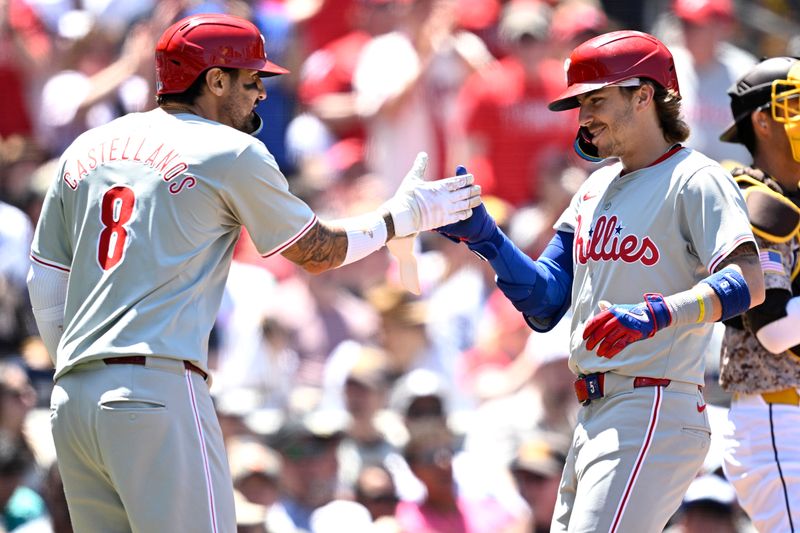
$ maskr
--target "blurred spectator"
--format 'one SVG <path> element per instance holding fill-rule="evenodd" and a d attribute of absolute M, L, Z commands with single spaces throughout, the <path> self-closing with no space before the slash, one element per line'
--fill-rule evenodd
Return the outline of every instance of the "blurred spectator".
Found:
<path fill-rule="evenodd" d="M 28 522 L 12 531 L 15 533 L 72 533 L 73 529 L 71 523 L 63 485 L 57 463 L 53 461 L 48 468 L 41 485 L 41 493 L 48 513 Z"/>
<path fill-rule="evenodd" d="M 280 474 L 280 460 L 277 453 L 256 440 L 245 438 L 240 438 L 227 442 L 226 445 L 234 487 L 242 497 L 249 502 L 261 505 L 268 508 L 278 500 L 279 495 L 278 482 Z"/>
<path fill-rule="evenodd" d="M 366 508 L 369 512 L 373 521 L 386 517 L 394 517 L 399 499 L 392 476 L 385 467 L 378 465 L 369 465 L 362 468 L 358 475 L 355 485 L 355 500 Z"/>
<path fill-rule="evenodd" d="M 564 85 L 563 65 L 559 61 L 552 59 L 549 41 L 549 6 L 537 1 L 516 0 L 505 5 L 499 27 L 500 35 L 508 46 L 509 54 L 492 67 L 473 74 L 464 86 L 460 96 L 460 106 L 468 156 L 467 168 L 474 174 L 484 193 L 494 195 L 517 207 L 543 200 L 539 187 L 546 158 L 568 152 L 575 134 L 575 122 L 548 111 L 547 105 Z"/>
<path fill-rule="evenodd" d="M 226 450 L 231 446 L 235 446 L 238 441 L 260 434 L 252 429 L 248 423 L 248 416 L 254 416 L 251 414 L 259 409 L 255 401 L 255 397 L 252 392 L 245 389 L 233 389 L 213 398 L 216 413 L 220 426 Z M 265 411 L 259 411 L 260 415 Z"/>
<path fill-rule="evenodd" d="M 480 324 L 477 345 L 464 353 L 462 357 L 463 375 L 460 386 L 469 390 L 482 401 L 513 392 L 506 389 L 503 379 L 505 369 L 518 357 L 526 357 L 523 353 L 531 331 L 523 316 L 503 294 L 499 289 L 495 289 L 489 297 Z"/>
<path fill-rule="evenodd" d="M 526 253 L 532 257 L 538 257 L 544 249 L 552 236 L 552 228 L 557 220 L 569 204 L 571 198 L 588 176 L 587 165 L 580 163 L 576 165 L 566 164 L 568 154 L 564 153 L 559 157 L 552 157 L 547 159 L 550 164 L 543 166 L 539 188 L 541 201 L 534 205 L 526 206 L 515 211 L 507 224 L 509 237 Z"/>
<path fill-rule="evenodd" d="M 517 516 L 515 502 L 507 502 L 509 495 L 505 490 L 508 480 L 501 478 L 499 469 L 494 468 L 495 462 L 488 457 L 464 452 L 462 448 L 463 434 L 473 427 L 474 419 L 470 410 L 451 410 L 452 393 L 440 376 L 426 369 L 416 369 L 399 379 L 392 391 L 390 405 L 402 418 L 407 432 L 406 446 L 414 434 L 443 431 L 451 436 L 450 446 L 455 454 L 453 464 L 454 486 L 459 494 L 470 500 L 497 500 L 498 504 Z M 404 501 L 418 502 L 424 499 L 426 491 L 424 480 L 417 479 L 416 474 L 405 461 L 401 463 L 389 457 L 386 464 L 395 481 L 400 499 Z"/>
<path fill-rule="evenodd" d="M 380 321 L 378 343 L 388 354 L 389 365 L 388 374 L 392 382 L 413 369 L 424 368 L 437 374 L 448 383 L 452 382 L 453 377 L 448 371 L 451 366 L 450 361 L 445 360 L 445 354 L 441 353 L 433 344 L 426 329 L 426 323 L 428 315 L 426 302 L 395 285 L 383 284 L 367 290 L 366 299 L 379 313 Z"/>
<path fill-rule="evenodd" d="M 363 136 L 360 118 L 356 110 L 352 82 L 359 55 L 366 44 L 375 36 L 391 31 L 394 26 L 394 14 L 398 8 L 398 0 L 357 0 L 352 2 L 346 14 L 350 25 L 350 31 L 311 53 L 302 65 L 298 90 L 298 95 L 302 103 L 338 138 Z"/>
<path fill-rule="evenodd" d="M 256 133 L 256 137 L 267 146 L 284 174 L 288 177 L 293 176 L 296 171 L 295 161 L 289 154 L 286 137 L 287 130 L 292 119 L 296 115 L 297 93 L 297 76 L 276 76 L 263 79 L 268 101 L 262 100 L 258 102 L 256 110 L 262 117 L 266 126 Z M 249 2 L 252 14 L 244 10 L 240 15 L 251 19 L 265 37 L 265 49 L 268 57 L 293 72 L 297 72 L 304 57 L 301 51 L 301 39 L 294 15 L 291 11 L 291 2 L 276 0 L 264 0 L 257 2 Z M 228 2 L 227 11 L 231 11 L 232 2 Z"/>
<path fill-rule="evenodd" d="M 430 157 L 426 174 L 427 179 L 438 179 L 441 175 L 441 148 L 432 116 L 436 102 L 427 97 L 423 80 L 432 50 L 430 41 L 432 28 L 428 22 L 434 0 L 410 0 L 397 3 L 392 12 L 394 24 L 392 31 L 373 38 L 363 49 L 358 59 L 353 78 L 358 112 L 364 121 L 366 133 L 366 158 L 369 170 L 381 177 L 387 192 L 398 186 L 405 174 L 402 164 L 413 161 L 418 152 L 425 151 Z"/>
<path fill-rule="evenodd" d="M 465 440 L 465 449 L 479 457 L 483 457 L 496 468 L 505 468 L 510 464 L 519 446 L 527 439 L 543 431 L 571 435 L 579 403 L 574 398 L 573 382 L 574 376 L 566 365 L 569 354 L 569 317 L 561 320 L 555 328 L 546 333 L 531 332 L 523 353 L 501 373 L 493 375 L 491 387 L 496 390 L 497 398 L 486 402 L 478 408 Z M 506 395 L 498 394 L 506 390 Z"/>
<path fill-rule="evenodd" d="M 28 522 L 42 517 L 46 511 L 43 499 L 31 488 L 23 484 L 23 480 L 26 474 L 30 473 L 35 463 L 33 455 L 23 439 L 3 431 L 0 436 L 0 526 L 10 531 Z"/>
<path fill-rule="evenodd" d="M 427 494 L 420 502 L 402 501 L 397 506 L 396 517 L 399 524 L 406 531 L 418 532 L 479 533 L 499 533 L 512 530 L 517 524 L 517 518 L 501 506 L 497 500 L 484 496 L 476 497 L 468 492 L 460 491 L 454 477 L 453 464 L 455 439 L 452 433 L 442 424 L 431 420 L 414 426 L 404 450 L 404 456 L 413 473 L 423 483 Z"/>
<path fill-rule="evenodd" d="M 304 272 L 299 272 L 279 283 L 272 298 L 267 316 L 273 319 L 290 333 L 290 347 L 297 352 L 299 363 L 295 384 L 317 386 L 322 384 L 324 365 L 330 354 L 342 341 L 349 339 L 364 343 L 373 337 L 376 327 L 375 311 L 361 298 L 336 281 L 340 275 L 337 270 L 319 275 L 311 275 Z"/>
<path fill-rule="evenodd" d="M 49 155 L 58 156 L 82 133 L 88 129 L 108 122 L 126 113 L 153 108 L 153 87 L 137 72 L 145 66 L 152 68 L 154 40 L 150 27 L 141 24 L 132 28 L 122 44 L 121 52 L 117 55 L 120 44 L 116 35 L 95 22 L 89 13 L 81 12 L 86 28 L 70 42 L 69 48 L 65 53 L 65 69 L 52 75 L 44 84 L 38 120 L 38 135 Z"/>
<path fill-rule="evenodd" d="M 519 493 L 529 507 L 532 514 L 531 523 L 528 532 L 533 533 L 549 533 L 554 509 L 558 494 L 561 477 L 569 447 L 569 439 L 563 435 L 555 434 L 540 434 L 526 441 L 520 446 L 512 463 L 511 468 Z"/>
<path fill-rule="evenodd" d="M 240 492 L 234 491 L 234 500 L 236 517 L 237 533 L 268 533 L 266 526 L 266 520 L 267 508 L 264 506 L 246 499 Z"/>
<path fill-rule="evenodd" d="M 21 355 L 22 343 L 28 338 L 38 334 L 33 318 L 25 281 L 29 264 L 28 258 L 32 233 L 31 222 L 22 211 L 0 200 L 0 358 Z"/>
<path fill-rule="evenodd" d="M 418 47 L 425 63 L 422 81 L 427 99 L 431 102 L 430 110 L 440 154 L 440 174 L 451 175 L 455 165 L 464 163 L 458 144 L 454 142 L 456 138 L 461 118 L 458 101 L 460 92 L 469 77 L 477 72 L 484 72 L 496 61 L 487 44 L 481 37 L 459 25 L 464 15 L 462 3 L 452 0 L 428 0 L 431 6 L 428 18 L 424 23 L 425 28 L 420 39 L 422 44 Z M 439 175 L 431 175 L 433 180 Z"/>
<path fill-rule="evenodd" d="M 571 51 L 581 43 L 593 37 L 609 31 L 609 20 L 602 8 L 595 0 L 565 0 L 556 4 L 553 11 L 550 33 L 558 49 L 557 55 L 566 59 Z"/>
<path fill-rule="evenodd" d="M 364 506 L 357 502 L 346 500 L 335 500 L 318 508 L 312 513 L 310 533 L 339 533 L 345 525 L 348 532 L 357 533 L 371 533 L 373 521 L 369 512 Z"/>
<path fill-rule="evenodd" d="M 311 1 L 302 1 L 288 2 L 293 18 L 298 21 L 300 31 L 304 37 L 302 44 L 305 56 L 323 47 L 346 33 L 348 29 L 348 15 L 357 0 L 315 0 Z"/>
<path fill-rule="evenodd" d="M 749 161 L 749 154 L 742 146 L 723 142 L 718 139 L 720 130 L 724 132 L 733 119 L 728 101 L 720 96 L 742 75 L 758 62 L 753 55 L 733 45 L 729 40 L 736 28 L 736 15 L 733 0 L 674 0 L 673 9 L 679 21 L 683 44 L 670 46 L 677 71 L 684 115 L 691 131 L 686 145 L 702 152 L 709 157 L 718 161 L 732 160 L 740 162 Z"/>
<path fill-rule="evenodd" d="M 396 434 L 400 420 L 396 417 L 394 429 L 386 424 L 392 422 L 385 410 L 387 401 L 386 394 L 388 383 L 386 353 L 378 349 L 369 347 L 362 347 L 358 356 L 346 379 L 344 386 L 344 403 L 350 418 L 339 452 L 340 466 L 340 478 L 344 487 L 354 487 L 359 472 L 363 466 L 384 464 L 388 456 L 398 452 Z"/>
<path fill-rule="evenodd" d="M 29 265 L 29 254 L 33 230 L 31 222 L 22 211 L 0 200 L 0 276 L 7 281 L 11 286 L 10 290 L 20 287 L 25 287 L 25 282 Z"/>
<path fill-rule="evenodd" d="M 336 499 L 338 486 L 337 478 L 338 468 L 337 449 L 343 435 L 344 423 L 336 414 L 319 411 L 304 414 L 289 414 L 278 431 L 271 440 L 273 448 L 280 454 L 281 460 L 280 483 L 280 493 L 278 501 L 269 509 L 267 519 L 268 528 L 282 531 L 288 528 L 311 530 L 311 516 L 314 510 Z"/>
<path fill-rule="evenodd" d="M 0 88 L 0 115 L 3 119 L 0 123 L 0 148 L 11 137 L 30 137 L 33 133 L 33 120 L 31 114 L 36 102 L 30 96 L 31 90 L 40 72 L 46 65 L 51 48 L 51 43 L 46 33 L 46 28 L 29 3 L 23 0 L 3 0 L 0 4 L 0 79 L 4 80 Z"/>
<path fill-rule="evenodd" d="M 424 279 L 422 283 L 428 306 L 426 328 L 433 343 L 444 356 L 449 365 L 447 371 L 453 375 L 453 409 L 472 409 L 475 404 L 474 390 L 461 383 L 464 363 L 463 352 L 472 349 L 479 338 L 488 296 L 494 286 L 494 272 L 486 262 L 475 262 L 470 251 L 438 235 L 432 233 L 424 236 L 422 244 L 427 250 L 419 259 L 421 275 Z M 511 209 L 508 204 L 494 197 L 483 196 L 483 202 L 500 226 L 507 222 Z"/>
<path fill-rule="evenodd" d="M 677 515 L 676 523 L 665 531 L 672 533 L 737 533 L 743 531 L 739 526 L 739 513 L 734 490 L 730 484 L 723 478 L 714 474 L 706 474 L 695 479 L 689 486 Z"/>
<path fill-rule="evenodd" d="M 406 427 L 410 431 L 413 426 L 420 423 L 428 423 L 432 419 L 446 425 L 448 414 L 448 389 L 439 375 L 427 369 L 415 369 L 402 376 L 395 384 L 391 393 L 390 405 L 401 416 Z"/>
<path fill-rule="evenodd" d="M 262 264 L 250 259 L 248 252 L 236 253 L 232 262 L 215 328 L 219 341 L 212 393 L 223 395 L 230 391 L 249 390 L 255 397 L 256 407 L 285 408 L 299 367 L 299 358 L 292 346 L 292 332 L 281 321 L 270 315 L 276 291 L 276 279 Z M 252 246 L 252 241 L 244 231 L 239 240 L 248 242 L 237 246 L 237 250 Z"/>
<path fill-rule="evenodd" d="M 11 362 L 5 361 L 0 363 L 0 432 L 8 437 L 23 441 L 24 446 L 25 436 L 23 431 L 27 416 L 36 404 L 36 393 L 32 386 L 24 369 L 18 364 Z"/>

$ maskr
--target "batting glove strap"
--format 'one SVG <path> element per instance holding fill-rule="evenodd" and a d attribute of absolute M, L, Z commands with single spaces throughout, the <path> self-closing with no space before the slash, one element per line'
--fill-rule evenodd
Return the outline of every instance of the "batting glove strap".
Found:
<path fill-rule="evenodd" d="M 662 294 L 658 293 L 645 293 L 644 296 L 645 303 L 653 316 L 655 321 L 656 326 L 650 334 L 651 337 L 658 330 L 668 327 L 672 322 L 672 317 L 668 306 Z"/>

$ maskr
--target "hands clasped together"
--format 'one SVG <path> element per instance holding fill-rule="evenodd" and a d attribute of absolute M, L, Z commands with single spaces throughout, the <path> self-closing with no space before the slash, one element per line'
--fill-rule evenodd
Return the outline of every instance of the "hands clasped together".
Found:
<path fill-rule="evenodd" d="M 480 186 L 474 185 L 474 178 L 472 174 L 465 174 L 434 181 L 425 181 L 423 177 L 428 161 L 428 155 L 422 151 L 417 156 L 412 168 L 403 180 L 393 197 L 382 205 L 390 212 L 394 223 L 395 235 L 399 237 L 433 229 L 467 219 L 471 216 L 474 208 L 481 205 Z"/>

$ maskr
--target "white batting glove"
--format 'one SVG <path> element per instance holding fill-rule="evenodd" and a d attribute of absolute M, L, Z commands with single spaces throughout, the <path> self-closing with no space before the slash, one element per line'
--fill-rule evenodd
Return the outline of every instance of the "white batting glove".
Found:
<path fill-rule="evenodd" d="M 481 203 L 480 187 L 473 184 L 474 178 L 471 173 L 435 181 L 424 181 L 423 177 L 428 161 L 428 155 L 421 151 L 417 156 L 412 168 L 404 178 L 394 196 L 382 206 L 390 212 L 394 223 L 395 235 L 400 237 L 450 224 L 471 217 L 472 209 Z"/>

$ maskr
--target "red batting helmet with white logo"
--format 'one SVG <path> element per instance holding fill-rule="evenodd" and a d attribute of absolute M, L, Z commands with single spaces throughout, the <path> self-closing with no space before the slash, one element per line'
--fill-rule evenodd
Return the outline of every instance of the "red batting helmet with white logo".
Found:
<path fill-rule="evenodd" d="M 679 89 L 673 58 L 666 46 L 653 36 L 639 31 L 624 30 L 606 33 L 588 40 L 574 49 L 566 63 L 567 88 L 548 106 L 551 111 L 561 111 L 579 107 L 576 96 L 633 78 L 646 78 L 678 93 Z"/>
<path fill-rule="evenodd" d="M 264 45 L 264 38 L 254 24 L 239 17 L 223 14 L 199 14 L 184 18 L 170 26 L 161 36 L 156 46 L 157 95 L 180 93 L 189 88 L 202 72 L 212 67 L 222 67 L 257 70 L 264 77 L 288 73 L 288 70 L 267 60 Z"/>

